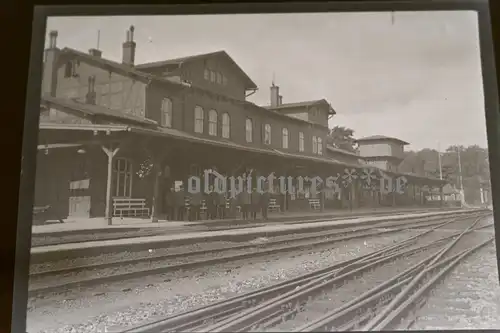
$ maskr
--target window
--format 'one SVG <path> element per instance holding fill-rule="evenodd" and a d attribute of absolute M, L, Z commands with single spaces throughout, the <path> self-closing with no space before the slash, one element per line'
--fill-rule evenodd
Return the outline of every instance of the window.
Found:
<path fill-rule="evenodd" d="M 161 113 L 161 126 L 166 127 L 172 127 L 172 101 L 168 98 L 164 98 L 162 102 Z"/>
<path fill-rule="evenodd" d="M 230 117 L 228 113 L 224 113 L 222 116 L 222 137 L 227 139 L 230 138 Z"/>
<path fill-rule="evenodd" d="M 318 137 L 317 140 L 317 151 L 318 155 L 322 155 L 323 149 L 322 140 L 323 139 Z"/>
<path fill-rule="evenodd" d="M 287 149 L 288 149 L 289 135 L 288 130 L 287 128 L 283 128 L 282 131 L 282 148 Z"/>
<path fill-rule="evenodd" d="M 304 151 L 304 134 L 303 132 L 299 132 L 299 151 L 302 152 Z"/>
<path fill-rule="evenodd" d="M 227 79 L 223 74 L 222 76 L 222 83 L 223 85 L 227 85 Z"/>
<path fill-rule="evenodd" d="M 80 64 L 81 63 L 77 60 L 71 60 L 73 61 L 68 61 L 65 66 L 64 77 L 67 78 L 74 77 L 78 77 L 77 68 Z"/>
<path fill-rule="evenodd" d="M 132 164 L 130 160 L 122 158 L 117 158 L 113 161 L 113 165 L 114 195 L 116 197 L 131 197 L 132 191 Z"/>
<path fill-rule="evenodd" d="M 209 113 L 209 135 L 214 136 L 218 135 L 217 134 L 217 117 L 218 115 L 216 111 L 214 110 L 210 110 Z"/>
<path fill-rule="evenodd" d="M 195 108 L 195 132 L 198 133 L 203 133 L 204 114 L 204 110 L 201 107 L 197 106 Z"/>
<path fill-rule="evenodd" d="M 210 80 L 211 82 L 215 82 L 216 80 L 216 75 L 215 71 L 210 71 Z"/>
<path fill-rule="evenodd" d="M 316 154 L 317 154 L 317 137 L 315 136 L 312 137 L 313 153 Z"/>
<path fill-rule="evenodd" d="M 216 73 L 217 77 L 217 82 L 218 84 L 222 84 L 222 74 L 219 72 Z"/>
<path fill-rule="evenodd" d="M 72 77 L 73 71 L 73 64 L 70 60 L 69 62 L 67 62 L 65 66 L 64 77 L 67 78 Z"/>
<path fill-rule="evenodd" d="M 264 142 L 266 145 L 270 145 L 271 143 L 271 128 L 270 124 L 265 124 L 264 131 Z"/>
<path fill-rule="evenodd" d="M 247 117 L 245 126 L 246 136 L 246 142 L 251 143 L 249 142 L 253 142 L 253 123 L 251 119 Z"/>
<path fill-rule="evenodd" d="M 210 71 L 207 69 L 205 69 L 204 72 L 204 78 L 205 80 L 209 80 L 210 78 Z"/>

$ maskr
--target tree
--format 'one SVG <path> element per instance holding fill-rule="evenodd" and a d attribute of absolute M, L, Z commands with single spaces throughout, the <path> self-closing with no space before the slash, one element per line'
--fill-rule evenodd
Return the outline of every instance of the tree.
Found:
<path fill-rule="evenodd" d="M 447 148 L 441 155 L 441 173 L 444 179 L 459 189 L 463 183 L 465 198 L 468 203 L 478 203 L 480 200 L 480 187 L 482 182 L 488 182 L 490 178 L 490 174 L 487 149 L 474 145 L 467 147 L 455 145 Z M 440 178 L 439 161 L 439 155 L 438 151 L 431 149 L 423 149 L 419 151 L 410 151 L 405 153 L 405 158 L 400 166 L 400 170 L 404 172 L 410 172 Z M 461 169 L 459 166 L 459 151 L 460 153 L 460 163 Z M 460 174 L 462 177 L 462 182 L 460 182 Z"/>
<path fill-rule="evenodd" d="M 352 152 L 356 152 L 356 145 L 355 140 L 353 136 L 355 132 L 351 129 L 343 126 L 336 126 L 329 130 L 329 134 L 327 138 L 327 143 L 331 145 L 336 148 L 341 149 Z"/>

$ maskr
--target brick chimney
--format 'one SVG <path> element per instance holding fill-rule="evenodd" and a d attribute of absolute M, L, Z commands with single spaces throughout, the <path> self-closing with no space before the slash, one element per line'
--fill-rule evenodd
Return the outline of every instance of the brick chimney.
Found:
<path fill-rule="evenodd" d="M 102 57 L 102 51 L 94 48 L 90 48 L 92 49 L 89 49 L 89 54 L 96 57 Z"/>
<path fill-rule="evenodd" d="M 55 97 L 56 93 L 57 81 L 57 62 L 60 52 L 60 51 L 57 47 L 57 41 L 58 31 L 51 31 L 49 34 L 49 44 L 47 49 L 45 50 L 42 83 L 42 95 L 49 95 Z"/>
<path fill-rule="evenodd" d="M 271 96 L 271 107 L 275 107 L 279 106 L 279 87 L 275 85 L 274 86 L 274 82 L 270 88 Z"/>
<path fill-rule="evenodd" d="M 135 43 L 133 39 L 134 37 L 134 26 L 131 26 L 128 31 L 127 29 L 126 36 L 126 40 L 123 44 L 122 59 L 122 63 L 127 65 L 134 66 L 135 58 L 136 43 Z"/>

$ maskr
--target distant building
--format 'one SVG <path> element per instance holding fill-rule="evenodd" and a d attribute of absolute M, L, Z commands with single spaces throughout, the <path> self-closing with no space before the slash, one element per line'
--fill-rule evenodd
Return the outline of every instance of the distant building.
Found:
<path fill-rule="evenodd" d="M 359 153 L 362 158 L 367 161 L 367 163 L 383 170 L 397 172 L 399 166 L 404 158 L 404 146 L 410 144 L 402 140 L 395 138 L 379 135 L 357 139 Z"/>

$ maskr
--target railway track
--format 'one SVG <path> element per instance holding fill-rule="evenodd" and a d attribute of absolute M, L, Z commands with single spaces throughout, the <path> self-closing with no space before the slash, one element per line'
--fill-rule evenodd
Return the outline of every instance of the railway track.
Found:
<path fill-rule="evenodd" d="M 150 230 L 143 228 L 126 228 L 125 231 L 121 230 L 112 231 L 108 229 L 103 232 L 96 233 L 93 229 L 92 231 L 83 230 L 78 234 L 74 235 L 63 232 L 46 235 L 42 234 L 32 234 L 32 248 L 45 246 L 75 243 L 82 243 L 92 241 L 114 240 L 153 236 L 176 233 L 187 233 L 209 231 L 218 231 L 242 229 L 256 227 L 264 225 L 280 224 L 284 225 L 295 224 L 300 224 L 352 219 L 367 216 L 367 214 L 357 214 L 355 215 L 343 216 L 305 219 L 298 221 L 285 221 L 273 222 L 275 221 L 261 222 L 245 221 L 241 220 L 235 223 L 223 222 L 196 223 L 177 228 L 170 228 L 167 230 L 158 230 L 155 227 Z M 412 213 L 426 212 L 429 210 L 409 210 L 407 211 L 398 211 L 397 213 L 383 212 L 378 212 L 370 213 L 370 216 L 394 216 Z"/>
<path fill-rule="evenodd" d="M 495 237 L 490 237 L 484 241 L 477 241 L 475 231 L 492 228 L 492 224 L 484 224 L 484 214 L 463 226 L 462 230 L 443 236 L 435 231 L 451 222 L 447 221 L 400 242 L 381 249 L 284 282 L 194 310 L 179 314 L 125 331 L 129 333 L 194 331 L 205 332 L 264 331 L 268 329 L 275 331 L 281 329 L 302 332 L 309 331 L 354 330 L 377 330 L 394 328 L 399 319 L 418 308 L 428 291 L 448 272 L 464 258 L 492 241 Z M 319 295 L 334 295 L 354 281 L 361 279 L 380 270 L 388 270 L 394 273 L 367 287 L 363 282 L 360 295 L 351 294 L 348 302 L 336 305 L 332 311 L 325 311 L 320 315 L 312 310 L 313 318 L 297 320 L 301 313 L 308 312 L 308 308 L 315 304 Z M 389 270 L 392 263 L 392 268 L 401 266 L 405 261 L 407 268 Z M 286 325 L 295 320 L 295 325 Z M 468 244 L 461 245 L 461 241 Z"/>
<path fill-rule="evenodd" d="M 419 228 L 439 228 L 485 214 L 481 212 L 465 216 L 461 215 L 454 218 L 450 217 L 443 222 L 441 217 L 431 217 L 409 223 L 405 220 L 382 223 L 375 225 L 337 230 L 332 232 L 302 235 L 270 241 L 263 244 L 246 244 L 199 251 L 177 253 L 152 257 L 151 256 L 127 260 L 122 260 L 71 267 L 35 271 L 30 274 L 29 297 L 35 297 L 51 293 L 65 292 L 71 289 L 76 289 L 159 274 L 180 270 L 184 270 L 226 262 L 258 257 L 321 246 L 328 246 L 337 242 L 368 237 L 376 237 L 384 234 Z"/>

